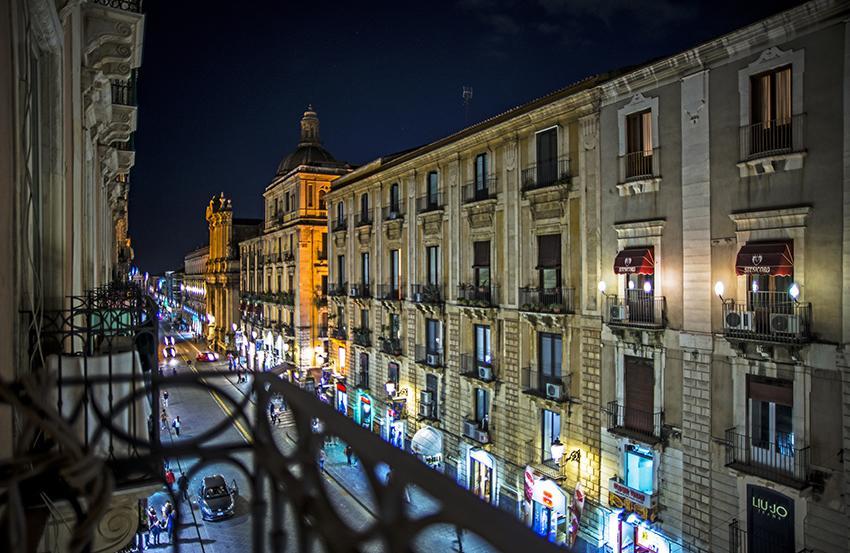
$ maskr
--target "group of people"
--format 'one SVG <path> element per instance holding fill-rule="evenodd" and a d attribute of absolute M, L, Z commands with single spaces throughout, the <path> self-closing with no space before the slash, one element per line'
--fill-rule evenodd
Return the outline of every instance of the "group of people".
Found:
<path fill-rule="evenodd" d="M 138 538 L 136 546 L 136 551 L 141 551 L 154 545 L 162 545 L 163 535 L 169 544 L 174 542 L 174 531 L 176 511 L 170 502 L 166 502 L 161 509 L 161 514 L 158 518 L 155 507 L 149 507 L 145 517 L 142 518 L 139 531 L 137 535 Z"/>
<path fill-rule="evenodd" d="M 160 415 L 161 431 L 169 431 L 169 417 L 167 411 L 169 396 L 168 391 L 163 391 L 162 396 L 162 403 L 163 407 Z M 179 414 L 171 420 L 170 427 L 179 438 L 180 432 L 182 425 Z"/>

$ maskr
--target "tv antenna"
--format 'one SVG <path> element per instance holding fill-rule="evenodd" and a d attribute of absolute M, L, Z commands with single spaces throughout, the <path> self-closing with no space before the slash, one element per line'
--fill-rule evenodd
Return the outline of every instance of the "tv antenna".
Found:
<path fill-rule="evenodd" d="M 473 88 L 470 86 L 462 86 L 462 96 L 464 105 L 465 115 L 465 124 L 468 124 L 469 120 L 469 107 L 471 100 L 473 96 Z"/>

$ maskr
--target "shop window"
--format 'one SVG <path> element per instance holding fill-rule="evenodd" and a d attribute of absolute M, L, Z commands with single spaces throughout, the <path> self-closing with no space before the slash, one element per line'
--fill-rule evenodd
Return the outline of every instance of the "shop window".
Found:
<path fill-rule="evenodd" d="M 542 422 L 541 433 L 541 450 L 543 462 L 558 462 L 552 458 L 551 445 L 560 438 L 561 424 L 561 415 L 557 412 L 543 409 L 541 413 Z"/>
<path fill-rule="evenodd" d="M 652 451 L 646 448 L 634 445 L 629 445 L 625 447 L 624 462 L 624 484 L 629 487 L 647 494 L 652 494 L 654 490 L 654 461 Z"/>

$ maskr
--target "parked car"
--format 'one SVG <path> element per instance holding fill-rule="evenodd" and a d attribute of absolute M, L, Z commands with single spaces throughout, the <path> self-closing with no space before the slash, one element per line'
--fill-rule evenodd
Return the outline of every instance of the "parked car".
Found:
<path fill-rule="evenodd" d="M 219 520 L 233 516 L 234 512 L 236 499 L 238 495 L 238 488 L 234 479 L 229 487 L 224 478 L 221 474 L 216 474 L 203 477 L 203 484 L 198 491 L 198 500 L 201 512 L 202 518 L 210 521 Z"/>
<path fill-rule="evenodd" d="M 198 354 L 196 360 L 200 362 L 207 362 L 218 361 L 219 357 L 217 353 L 209 351 L 205 351 Z"/>

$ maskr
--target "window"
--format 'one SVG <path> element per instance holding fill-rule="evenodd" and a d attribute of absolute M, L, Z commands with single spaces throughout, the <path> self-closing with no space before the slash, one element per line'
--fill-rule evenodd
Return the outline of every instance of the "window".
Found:
<path fill-rule="evenodd" d="M 626 145 L 625 174 L 626 178 L 631 178 L 652 175 L 653 140 L 652 131 L 652 113 L 650 109 L 626 115 Z"/>
<path fill-rule="evenodd" d="M 361 328 L 368 329 L 370 326 L 370 311 L 367 309 L 361 309 L 360 313 L 361 317 Z"/>
<path fill-rule="evenodd" d="M 541 377 L 541 382 L 545 383 L 550 382 L 557 383 L 560 381 L 562 373 L 562 338 L 561 334 L 545 333 L 540 332 L 538 336 L 538 344 L 539 348 L 538 357 L 538 370 Z"/>
<path fill-rule="evenodd" d="M 388 380 L 397 383 L 399 382 L 399 374 L 400 372 L 398 363 L 394 362 L 388 362 Z"/>
<path fill-rule="evenodd" d="M 757 461 L 769 464 L 773 461 L 786 466 L 788 461 L 779 461 L 776 456 L 789 456 L 794 454 L 794 435 L 792 422 L 793 408 L 793 385 L 791 381 L 748 375 L 747 380 L 750 437 Z"/>
<path fill-rule="evenodd" d="M 359 354 L 359 369 L 358 382 L 361 387 L 368 388 L 369 384 L 369 355 L 364 352 Z"/>
<path fill-rule="evenodd" d="M 326 258 L 327 252 L 327 233 L 322 233 L 321 236 L 319 258 Z"/>
<path fill-rule="evenodd" d="M 557 128 L 553 128 L 536 133 L 536 154 L 537 186 L 546 186 L 555 183 L 558 179 L 558 153 Z"/>
<path fill-rule="evenodd" d="M 427 180 L 427 207 L 432 208 L 439 207 L 439 187 L 438 174 L 435 170 L 428 173 Z"/>
<path fill-rule="evenodd" d="M 653 455 L 651 450 L 635 445 L 626 445 L 624 455 L 624 484 L 630 488 L 648 494 L 654 493 L 653 473 Z"/>
<path fill-rule="evenodd" d="M 291 210 L 291 197 L 289 192 L 285 192 L 285 208 L 286 212 L 292 211 Z"/>
<path fill-rule="evenodd" d="M 398 213 L 400 210 L 400 202 L 399 183 L 393 183 L 390 188 L 390 207 L 390 211 L 393 213 Z"/>
<path fill-rule="evenodd" d="M 561 418 L 560 413 L 544 409 L 541 412 L 542 418 L 541 438 L 542 462 L 552 461 L 551 446 L 555 440 L 559 440 L 561 428 Z"/>
<path fill-rule="evenodd" d="M 307 205 L 308 209 L 313 207 L 313 200 L 314 202 L 313 194 L 314 188 L 312 183 L 311 183 L 306 186 Z"/>
<path fill-rule="evenodd" d="M 624 355 L 624 427 L 649 435 L 655 435 L 654 404 L 654 389 L 655 383 L 654 366 L 652 360 L 640 357 Z"/>
<path fill-rule="evenodd" d="M 475 353 L 478 366 L 482 365 L 490 365 L 491 361 L 491 330 L 489 326 L 481 325 L 474 325 L 474 331 Z"/>
<path fill-rule="evenodd" d="M 295 291 L 294 280 L 294 275 L 290 272 L 288 275 L 288 291 L 293 292 Z"/>
<path fill-rule="evenodd" d="M 487 153 L 483 153 L 476 156 L 475 160 L 474 173 L 475 195 L 475 199 L 483 199 L 488 197 L 489 193 L 488 187 L 489 185 L 487 178 Z"/>
<path fill-rule="evenodd" d="M 475 420 L 484 430 L 483 425 L 487 423 L 489 414 L 489 393 L 487 389 L 481 388 L 475 388 Z"/>
<path fill-rule="evenodd" d="M 391 250 L 390 253 L 390 264 L 389 262 L 391 296 L 396 299 L 399 299 L 400 281 L 400 250 Z"/>
<path fill-rule="evenodd" d="M 321 280 L 321 292 L 323 296 L 327 295 L 328 289 L 328 276 L 326 275 L 322 275 Z"/>
<path fill-rule="evenodd" d="M 340 289 L 344 288 L 345 282 L 345 255 L 338 255 L 337 260 L 337 270 L 338 268 L 337 277 L 337 284 Z"/>
<path fill-rule="evenodd" d="M 283 291 L 282 286 L 282 281 L 281 274 L 277 274 L 277 286 L 276 291 L 278 292 Z"/>
<path fill-rule="evenodd" d="M 337 327 L 344 331 L 346 322 L 345 319 L 345 311 L 343 306 L 337 306 L 337 315 L 336 313 L 337 321 Z"/>
<path fill-rule="evenodd" d="M 441 333 L 441 326 L 439 320 L 431 319 L 426 319 L 426 349 L 427 353 L 438 354 L 442 352 Z"/>
<path fill-rule="evenodd" d="M 320 190 L 318 194 L 318 208 L 321 210 L 326 210 L 327 206 L 326 205 L 326 190 Z"/>
<path fill-rule="evenodd" d="M 431 410 L 431 415 L 434 419 L 438 417 L 438 379 L 436 375 L 428 374 L 426 377 L 426 390 L 429 392 L 432 399 Z"/>
<path fill-rule="evenodd" d="M 786 66 L 750 77 L 751 106 L 750 117 L 752 124 L 758 124 L 765 129 L 781 125 L 791 124 L 792 107 L 791 67 Z"/>
<path fill-rule="evenodd" d="M 427 284 L 432 285 L 438 285 L 440 281 L 439 276 L 439 262 L 440 246 L 429 246 L 426 248 L 427 260 Z"/>
<path fill-rule="evenodd" d="M 344 201 L 338 202 L 336 207 L 337 227 L 345 226 L 345 212 Z"/>
<path fill-rule="evenodd" d="M 360 215 L 361 221 L 366 222 L 370 221 L 369 212 L 369 198 L 368 193 L 363 193 L 360 198 Z"/>
<path fill-rule="evenodd" d="M 474 258 L 473 262 L 474 282 L 475 286 L 480 290 L 485 290 L 489 292 L 490 282 L 490 241 L 479 241 L 473 243 L 473 250 Z"/>
<path fill-rule="evenodd" d="M 370 267 L 369 252 L 361 252 L 361 282 L 364 287 L 368 286 L 370 279 Z"/>
<path fill-rule="evenodd" d="M 556 294 L 560 291 L 561 279 L 561 238 L 560 234 L 554 234 L 552 235 L 544 235 L 538 236 L 538 261 L 537 265 L 538 273 L 538 285 L 543 294 Z M 559 303 L 552 298 L 540 298 L 546 303 Z M 554 301 L 547 301 L 550 299 Z"/>
<path fill-rule="evenodd" d="M 400 339 L 400 315 L 396 313 L 389 313 L 389 338 L 393 340 Z"/>

